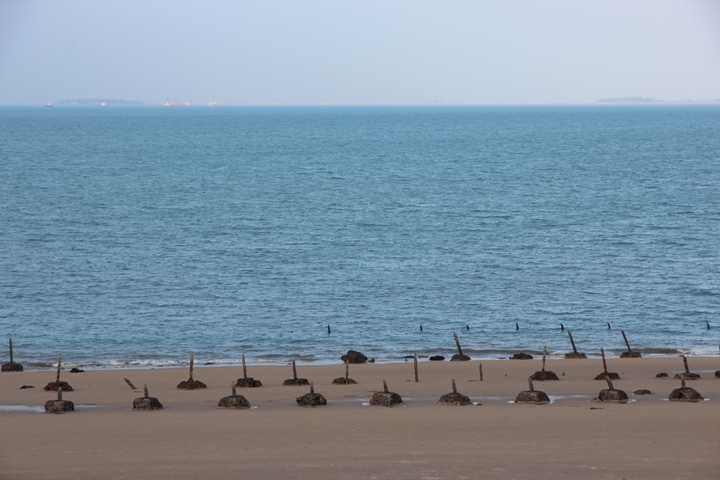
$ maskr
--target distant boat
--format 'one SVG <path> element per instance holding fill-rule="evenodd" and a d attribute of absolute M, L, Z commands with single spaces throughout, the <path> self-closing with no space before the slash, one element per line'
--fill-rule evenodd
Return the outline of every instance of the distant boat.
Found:
<path fill-rule="evenodd" d="M 213 107 L 218 107 L 219 105 L 219 103 L 217 102 L 210 102 L 209 101 L 208 106 Z"/>
<path fill-rule="evenodd" d="M 51 103 L 47 103 L 46 102 L 45 107 L 51 107 L 54 105 Z"/>

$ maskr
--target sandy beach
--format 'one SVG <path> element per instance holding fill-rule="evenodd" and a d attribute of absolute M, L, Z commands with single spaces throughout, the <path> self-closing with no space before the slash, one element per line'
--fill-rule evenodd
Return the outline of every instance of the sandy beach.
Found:
<path fill-rule="evenodd" d="M 73 374 L 63 370 L 62 376 L 75 390 L 62 396 L 74 402 L 77 411 L 57 416 L 42 413 L 44 403 L 57 395 L 42 388 L 56 377 L 54 370 L 0 374 L 0 480 L 101 478 L 112 479 L 278 478 L 283 479 L 459 479 L 586 478 L 609 479 L 716 479 L 720 470 L 720 381 L 713 373 L 720 368 L 720 357 L 689 358 L 690 371 L 701 374 L 700 380 L 686 382 L 707 400 L 696 403 L 669 402 L 668 396 L 681 382 L 671 378 L 684 370 L 680 357 L 631 359 L 608 358 L 608 370 L 622 377 L 613 384 L 631 397 L 628 404 L 600 403 L 592 401 L 607 384 L 593 379 L 602 369 L 602 360 L 548 360 L 546 369 L 556 372 L 560 381 L 535 382 L 535 389 L 547 392 L 553 403 L 546 405 L 512 404 L 517 393 L 528 388 L 527 377 L 541 368 L 541 359 L 482 361 L 484 381 L 479 381 L 479 362 L 419 362 L 419 383 L 414 382 L 413 363 L 350 365 L 350 375 L 358 385 L 332 385 L 333 378 L 344 376 L 344 365 L 297 366 L 298 376 L 309 379 L 328 402 L 326 407 L 300 408 L 294 399 L 310 390 L 303 386 L 282 386 L 283 380 L 293 377 L 291 366 L 249 366 L 248 375 L 263 381 L 261 388 L 237 389 L 254 407 L 247 410 L 218 409 L 219 398 L 230 395 L 230 384 L 243 374 L 241 367 L 195 367 L 194 378 L 208 384 L 206 389 L 187 391 L 176 389 L 178 383 L 189 378 L 187 369 L 96 370 Z M 150 412 L 132 411 L 133 399 L 143 395 L 125 384 L 124 376 L 140 389 L 144 383 L 165 408 Z M 383 379 L 405 402 L 392 408 L 368 406 L 372 393 L 382 390 Z M 451 378 L 456 379 L 458 390 L 478 405 L 460 407 L 437 404 L 440 396 L 451 391 Z M 652 395 L 633 395 L 638 389 L 649 389 Z M 668 372 L 670 379 L 654 378 L 658 372 Z"/>

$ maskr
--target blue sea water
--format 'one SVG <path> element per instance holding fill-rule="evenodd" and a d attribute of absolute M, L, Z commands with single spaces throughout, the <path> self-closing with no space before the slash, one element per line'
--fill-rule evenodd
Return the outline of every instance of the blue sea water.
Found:
<path fill-rule="evenodd" d="M 612 356 L 626 350 L 620 331 L 625 330 L 633 348 L 646 354 L 717 354 L 720 333 L 720 112 L 718 106 L 586 107 L 528 107 L 0 108 L 0 334 L 13 338 L 16 360 L 31 368 L 50 365 L 61 354 L 68 364 L 89 366 L 181 364 L 192 350 L 200 362 L 236 363 L 244 352 L 251 362 L 333 362 L 350 347 L 382 361 L 397 361 L 416 352 L 421 356 L 454 353 L 453 331 L 459 333 L 464 352 L 475 358 L 500 358 L 519 351 L 534 353 L 546 346 L 557 355 L 571 350 L 566 330 L 572 331 L 579 350 L 595 356 L 603 346 Z"/>

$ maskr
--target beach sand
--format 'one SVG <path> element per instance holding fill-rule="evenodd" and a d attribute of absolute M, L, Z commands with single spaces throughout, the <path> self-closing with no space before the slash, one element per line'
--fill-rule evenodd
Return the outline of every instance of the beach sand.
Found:
<path fill-rule="evenodd" d="M 535 389 L 547 392 L 553 403 L 544 406 L 510 404 L 519 391 L 528 389 L 527 377 L 541 368 L 541 360 L 483 360 L 484 382 L 479 382 L 478 362 L 419 362 L 419 383 L 414 382 L 413 363 L 350 365 L 350 377 L 360 382 L 356 385 L 331 385 L 333 378 L 344 376 L 344 365 L 298 366 L 298 376 L 310 379 L 329 403 L 326 407 L 300 408 L 294 400 L 310 390 L 306 387 L 282 386 L 283 379 L 292 378 L 291 366 L 250 366 L 248 374 L 264 383 L 260 388 L 238 390 L 255 408 L 244 410 L 218 409 L 219 398 L 230 395 L 230 384 L 243 374 L 241 367 L 195 367 L 194 378 L 208 384 L 206 390 L 180 391 L 175 386 L 188 377 L 187 369 L 170 368 L 86 371 L 75 375 L 64 370 L 62 377 L 76 390 L 62 395 L 75 403 L 76 412 L 59 415 L 39 413 L 46 400 L 57 398 L 55 392 L 45 392 L 42 386 L 55 379 L 55 371 L 0 373 L 0 479 L 167 479 L 232 478 L 257 479 L 521 479 L 525 478 L 586 479 L 718 479 L 720 474 L 720 380 L 713 375 L 720 367 L 720 357 L 689 358 L 691 372 L 701 373 L 701 380 L 686 382 L 709 400 L 696 403 L 668 402 L 668 394 L 681 383 L 671 377 L 684 370 L 681 358 L 608 359 L 608 370 L 621 374 L 614 386 L 627 392 L 632 402 L 625 404 L 598 403 L 592 401 L 607 384 L 593 379 L 602 369 L 601 360 L 548 360 L 546 369 L 557 373 L 561 381 L 535 382 Z M 122 381 L 127 376 L 140 390 L 146 382 L 151 395 L 161 400 L 165 409 L 151 412 L 132 411 L 133 399 L 143 395 Z M 403 405 L 387 408 L 367 405 L 373 393 L 382 389 L 382 379 L 405 400 Z M 451 391 L 451 378 L 455 378 L 459 391 L 481 405 L 458 407 L 437 404 L 440 396 Z M 650 389 L 653 395 L 632 395 L 637 389 Z M 668 372 L 670 379 L 655 379 L 657 372 Z M 36 411 L 21 411 L 19 406 L 36 406 Z M 34 389 L 19 389 L 23 385 L 34 385 Z"/>

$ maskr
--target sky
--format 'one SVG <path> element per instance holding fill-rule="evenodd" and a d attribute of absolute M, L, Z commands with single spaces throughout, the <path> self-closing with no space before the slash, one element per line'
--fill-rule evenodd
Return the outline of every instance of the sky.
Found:
<path fill-rule="evenodd" d="M 346 105 L 468 105 L 592 103 L 601 98 L 639 96 L 670 101 L 720 99 L 720 0 L 541 0 L 413 1 L 394 0 L 141 1 L 0 0 L 0 105 L 41 105 L 76 98 L 114 98 L 161 105 L 167 99 L 201 105 L 211 102 L 240 105 Z"/>

